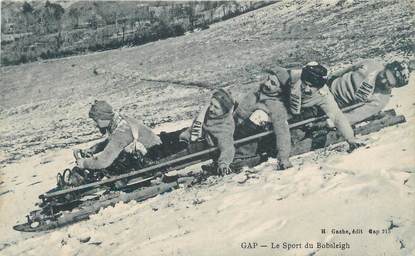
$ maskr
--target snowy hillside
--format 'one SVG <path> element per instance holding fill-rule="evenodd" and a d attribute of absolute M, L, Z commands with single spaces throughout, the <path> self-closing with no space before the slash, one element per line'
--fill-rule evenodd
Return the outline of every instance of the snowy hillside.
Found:
<path fill-rule="evenodd" d="M 179 127 L 178 121 L 189 120 L 208 98 L 212 88 L 228 87 L 238 96 L 260 79 L 262 69 L 273 65 L 294 66 L 313 60 L 321 61 L 332 69 L 369 57 L 414 59 L 413 1 L 284 1 L 218 24 L 198 33 L 151 43 L 143 46 L 18 66 L 1 68 L 0 159 L 2 166 L 0 170 L 0 255 L 103 255 L 107 254 L 182 255 L 415 255 L 415 193 L 415 78 L 412 72 L 409 86 L 394 91 L 389 107 L 406 116 L 407 122 L 364 137 L 369 145 L 348 155 L 340 145 L 294 158 L 295 167 L 283 172 L 275 172 L 272 160 L 243 173 L 222 178 L 212 178 L 203 184 L 161 195 L 142 203 L 121 204 L 101 211 L 90 220 L 47 233 L 25 234 L 11 230 L 13 225 L 24 220 L 24 216 L 33 208 L 39 194 L 54 186 L 56 173 L 73 164 L 71 148 L 84 146 L 99 135 L 86 115 L 90 104 L 96 98 L 107 100 L 123 113 L 143 117 L 147 125 Z M 349 249 L 304 248 L 307 243 L 350 244 Z M 361 229 L 363 234 L 346 235 L 330 233 L 332 229 Z M 244 243 L 255 242 L 268 246 L 254 249 L 242 249 Z M 289 250 L 282 248 L 284 243 L 301 244 L 301 248 Z M 370 234 L 368 230 L 379 230 L 380 234 Z M 277 243 L 282 247 L 272 249 Z"/>

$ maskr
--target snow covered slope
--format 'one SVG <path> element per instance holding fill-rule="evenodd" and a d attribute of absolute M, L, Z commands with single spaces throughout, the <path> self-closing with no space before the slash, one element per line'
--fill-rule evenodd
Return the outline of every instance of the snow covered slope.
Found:
<path fill-rule="evenodd" d="M 210 29 L 193 35 L 165 40 L 139 47 L 1 69 L 1 151 L 4 165 L 0 171 L 0 255 L 119 255 L 123 254 L 168 255 L 415 255 L 415 107 L 415 80 L 413 72 L 409 86 L 395 90 L 389 106 L 407 118 L 407 122 L 364 137 L 369 145 L 347 155 L 340 145 L 294 158 L 295 167 L 283 172 L 275 172 L 273 160 L 239 174 L 210 180 L 202 185 L 174 191 L 140 203 L 121 204 L 101 211 L 90 220 L 47 233 L 27 234 L 15 232 L 11 227 L 18 222 L 32 209 L 38 195 L 54 186 L 56 172 L 74 164 L 70 149 L 74 145 L 97 137 L 95 131 L 87 117 L 88 105 L 95 98 L 107 99 L 124 113 L 144 116 L 146 122 L 155 124 L 188 119 L 208 97 L 211 88 L 228 86 L 237 93 L 245 90 L 257 80 L 262 67 L 273 65 L 293 65 L 316 59 L 334 68 L 367 57 L 391 58 L 414 58 L 408 50 L 414 37 L 411 1 L 340 1 L 343 5 L 330 1 L 284 2 L 217 24 Z M 323 249 L 316 247 L 319 242 L 343 246 L 351 248 Z M 254 242 L 268 246 L 254 249 L 242 249 Z M 284 246 L 284 242 L 302 247 L 288 250 Z M 340 234 L 355 229 L 363 234 Z M 300 30 L 292 24 L 304 25 L 307 29 Z M 327 38 L 318 38 L 313 31 L 317 31 Z M 304 248 L 308 241 L 315 248 Z M 370 234 L 369 230 L 379 230 L 379 234 Z"/>
<path fill-rule="evenodd" d="M 0 153 L 0 165 L 53 148 L 64 148 L 96 138 L 95 128 L 87 117 L 89 106 L 94 99 L 106 99 L 125 114 L 143 117 L 147 124 L 151 125 L 190 118 L 208 98 L 211 88 L 230 87 L 238 92 L 244 91 L 259 79 L 261 69 L 275 65 L 290 66 L 306 63 L 313 60 L 320 61 L 332 68 L 364 58 L 377 57 L 388 59 L 393 56 L 401 58 L 413 54 L 415 34 L 413 23 L 414 9 L 413 1 L 310 1 L 299 0 L 295 1 L 283 1 L 214 25 L 210 29 L 184 36 L 151 43 L 142 46 L 104 52 L 83 56 L 1 68 L 0 73 Z"/>

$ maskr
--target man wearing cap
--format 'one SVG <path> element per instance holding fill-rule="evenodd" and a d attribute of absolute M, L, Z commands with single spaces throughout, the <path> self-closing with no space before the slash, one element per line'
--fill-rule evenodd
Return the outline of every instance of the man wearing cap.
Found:
<path fill-rule="evenodd" d="M 102 134 L 106 135 L 106 139 L 90 148 L 86 150 L 75 150 L 74 154 L 77 159 L 77 167 L 81 169 L 96 170 L 106 169 L 114 173 L 124 172 L 132 168 L 137 168 L 140 163 L 142 163 L 143 157 L 151 147 L 161 144 L 160 138 L 155 134 L 139 120 L 125 116 L 119 114 L 112 109 L 111 105 L 104 101 L 95 101 L 89 112 L 89 117 L 93 119 Z M 88 157 L 79 157 L 79 155 L 83 155 Z"/>
<path fill-rule="evenodd" d="M 203 109 L 195 119 L 191 127 L 183 132 L 180 136 L 180 140 L 190 143 L 203 139 L 205 140 L 209 146 L 217 146 L 219 149 L 219 156 L 214 161 L 214 165 L 217 172 L 222 175 L 229 174 L 232 172 L 230 166 L 234 158 L 235 151 L 233 138 L 235 126 L 232 114 L 234 106 L 234 101 L 230 94 L 225 89 L 219 89 L 214 92 L 209 105 Z"/>
<path fill-rule="evenodd" d="M 304 111 L 304 109 L 317 107 L 325 113 L 349 144 L 350 150 L 352 150 L 362 145 L 362 143 L 355 138 L 353 130 L 349 122 L 338 106 L 332 94 L 326 84 L 327 80 L 327 69 L 323 66 L 316 62 L 310 62 L 301 69 L 288 70 L 284 68 L 279 67 L 272 69 L 284 89 L 288 91 L 288 103 L 290 111 L 294 116 L 298 115 Z"/>
<path fill-rule="evenodd" d="M 381 111 L 387 104 L 391 96 L 391 89 L 405 86 L 409 80 L 409 70 L 407 65 L 403 62 L 395 61 L 385 64 L 383 62 L 374 60 L 367 60 L 357 64 L 336 72 L 331 75 L 328 81 L 330 89 L 336 101 L 341 108 L 364 101 L 365 104 L 345 114 L 349 121 L 353 124 L 361 121 Z"/>
<path fill-rule="evenodd" d="M 235 162 L 250 158 L 254 159 L 257 158 L 257 164 L 264 159 L 258 158 L 261 152 L 271 153 L 264 149 L 265 144 L 271 144 L 272 154 L 276 153 L 276 158 L 278 159 L 277 170 L 281 170 L 293 167 L 289 159 L 291 147 L 290 133 L 287 118 L 287 112 L 282 99 L 283 95 L 281 85 L 277 77 L 273 74 L 267 74 L 267 78 L 259 84 L 259 88 L 253 91 L 246 93 L 242 98 L 234 112 L 234 117 L 236 125 L 235 136 L 238 139 L 256 134 L 262 130 L 268 129 L 267 124 L 271 124 L 269 128 L 273 128 L 275 139 L 264 144 L 256 141 L 239 146 L 236 149 Z"/>

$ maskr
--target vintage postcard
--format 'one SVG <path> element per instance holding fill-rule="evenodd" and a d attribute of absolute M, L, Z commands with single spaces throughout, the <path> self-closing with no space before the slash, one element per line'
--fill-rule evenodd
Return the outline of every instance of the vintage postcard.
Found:
<path fill-rule="evenodd" d="M 0 135 L 0 255 L 344 255 L 415 255 L 415 114 L 414 1 L 350 0 L 212 1 L 78 1 L 60 0 L 10 1 L 1 1 Z"/>

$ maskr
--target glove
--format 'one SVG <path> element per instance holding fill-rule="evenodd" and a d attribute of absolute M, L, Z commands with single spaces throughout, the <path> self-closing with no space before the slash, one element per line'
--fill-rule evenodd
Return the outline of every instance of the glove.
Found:
<path fill-rule="evenodd" d="M 285 159 L 287 160 L 281 160 L 279 161 L 277 166 L 277 170 L 284 170 L 292 167 L 293 166 L 291 162 L 290 163 L 289 159 Z"/>
<path fill-rule="evenodd" d="M 218 167 L 217 172 L 218 174 L 222 176 L 231 174 L 232 172 L 232 170 L 228 165 L 222 164 Z"/>
<path fill-rule="evenodd" d="M 356 149 L 358 148 L 367 145 L 364 142 L 355 138 L 351 139 L 347 141 L 349 145 L 349 148 L 347 152 L 350 153 Z"/>

